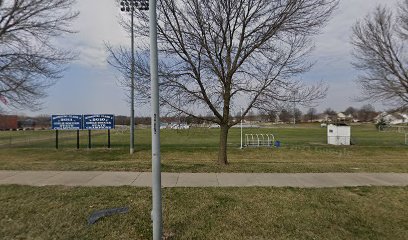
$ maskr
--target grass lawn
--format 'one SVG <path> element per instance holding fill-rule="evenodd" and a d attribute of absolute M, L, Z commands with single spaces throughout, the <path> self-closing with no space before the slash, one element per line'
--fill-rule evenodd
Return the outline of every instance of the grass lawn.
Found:
<path fill-rule="evenodd" d="M 244 129 L 244 133 L 272 133 L 282 144 L 282 148 L 247 148 L 240 151 L 240 130 L 235 128 L 230 130 L 228 154 L 230 165 L 223 167 L 216 165 L 219 134 L 219 129 L 195 128 L 187 130 L 161 130 L 162 170 L 168 172 L 408 172 L 408 146 L 404 144 L 404 134 L 393 132 L 377 132 L 373 125 L 352 126 L 352 136 L 353 146 L 327 146 L 326 141 L 326 129 L 315 125 L 300 125 L 296 127 L 283 127 L 252 129 Z M 60 132 L 60 150 L 55 150 L 54 132 L 50 131 L 12 132 L 0 132 L 0 169 L 15 170 L 91 170 L 150 171 L 151 164 L 150 137 L 150 129 L 140 129 L 136 129 L 136 152 L 133 156 L 129 156 L 129 133 L 118 130 L 112 132 L 112 149 L 106 149 L 107 143 L 107 137 L 103 131 L 95 132 L 92 141 L 92 149 L 87 149 L 87 131 L 81 132 L 81 150 L 75 150 L 76 144 L 75 132 Z M 20 144 L 10 144 L 14 138 L 14 134 L 20 140 Z"/>
<path fill-rule="evenodd" d="M 163 190 L 164 218 L 164 233 L 172 239 L 394 239 L 408 239 L 408 187 L 361 187 L 355 188 L 311 189 L 277 188 L 175 188 Z M 151 203 L 150 189 L 126 187 L 113 188 L 55 187 L 0 186 L 0 239 L 151 239 L 150 207 Z M 124 206 L 131 208 L 129 213 L 104 218 L 93 225 L 87 226 L 87 218 L 93 211 Z"/>

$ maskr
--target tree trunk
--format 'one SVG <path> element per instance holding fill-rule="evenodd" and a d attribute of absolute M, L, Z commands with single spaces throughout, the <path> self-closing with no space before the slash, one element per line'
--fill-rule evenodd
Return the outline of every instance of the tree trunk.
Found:
<path fill-rule="evenodd" d="M 227 141 L 229 128 L 227 124 L 221 124 L 220 127 L 221 127 L 220 132 L 220 142 L 218 159 L 218 163 L 221 165 L 226 165 L 228 164 L 227 155 Z"/>

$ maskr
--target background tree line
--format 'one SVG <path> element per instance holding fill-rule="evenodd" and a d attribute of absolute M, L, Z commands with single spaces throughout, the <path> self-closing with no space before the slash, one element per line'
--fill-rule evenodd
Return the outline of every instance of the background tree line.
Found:
<path fill-rule="evenodd" d="M 372 122 L 381 112 L 376 111 L 372 105 L 368 104 L 369 105 L 364 105 L 360 108 L 350 106 L 343 111 L 337 112 L 330 107 L 319 113 L 316 108 L 310 108 L 303 111 L 298 108 L 295 108 L 295 116 L 292 108 L 284 108 L 277 110 L 272 110 L 250 111 L 247 115 L 243 117 L 243 122 L 267 122 L 274 123 L 278 122 L 283 123 L 288 123 L 292 124 L 295 118 L 296 123 L 316 122 L 323 119 L 327 116 L 331 121 L 336 121 L 338 118 L 337 113 L 342 113 L 347 116 L 351 116 L 353 120 L 361 122 Z M 162 124 L 179 123 L 194 125 L 209 125 L 213 123 L 214 116 L 210 114 L 204 115 L 200 115 L 200 118 L 197 118 L 183 114 L 182 115 L 176 114 L 161 117 Z M 28 116 L 22 115 L 18 116 L 18 120 L 22 122 L 28 120 L 32 120 L 38 128 L 50 128 L 50 115 L 43 114 L 36 116 Z M 115 124 L 118 125 L 129 126 L 131 117 L 123 115 L 115 115 Z M 151 120 L 149 116 L 140 116 L 135 118 L 135 125 L 151 125 Z M 229 117 L 238 124 L 241 118 L 240 112 L 238 112 L 234 115 Z M 389 112 L 397 111 L 401 109 L 390 109 Z M 404 111 L 408 111 L 408 109 L 402 109 Z"/>

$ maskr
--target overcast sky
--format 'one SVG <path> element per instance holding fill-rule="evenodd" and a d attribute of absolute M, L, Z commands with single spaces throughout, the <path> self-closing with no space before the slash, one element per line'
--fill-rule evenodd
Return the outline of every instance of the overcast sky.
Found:
<path fill-rule="evenodd" d="M 76 7 L 80 12 L 79 18 L 74 22 L 73 28 L 79 32 L 58 42 L 68 48 L 72 48 L 79 52 L 79 58 L 69 66 L 63 77 L 52 87 L 48 91 L 49 96 L 44 100 L 43 109 L 35 112 L 27 111 L 12 111 L 16 113 L 24 113 L 28 115 L 49 114 L 76 114 L 99 113 L 112 113 L 118 115 L 129 115 L 129 107 L 125 100 L 124 90 L 117 84 L 116 73 L 107 65 L 104 42 L 109 42 L 114 45 L 130 45 L 130 40 L 120 28 L 117 22 L 120 11 L 115 5 L 113 0 L 78 0 Z M 374 10 L 377 5 L 382 4 L 396 10 L 397 0 L 340 0 L 340 4 L 330 21 L 315 40 L 315 49 L 310 57 L 311 61 L 317 61 L 312 70 L 300 78 L 307 82 L 324 81 L 330 86 L 327 98 L 321 102 L 317 108 L 320 112 L 329 107 L 337 111 L 342 111 L 349 106 L 355 106 L 359 107 L 365 103 L 353 102 L 353 98 L 359 95 L 359 90 L 353 81 L 358 74 L 351 65 L 351 46 L 350 41 L 351 29 L 355 22 Z M 148 106 L 141 108 L 136 106 L 135 112 L 137 116 L 149 116 Z M 382 106 L 376 103 L 377 110 L 381 110 Z"/>

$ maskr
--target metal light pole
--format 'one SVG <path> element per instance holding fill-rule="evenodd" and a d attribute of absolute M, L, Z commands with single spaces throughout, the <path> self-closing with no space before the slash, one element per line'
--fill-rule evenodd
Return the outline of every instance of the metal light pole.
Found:
<path fill-rule="evenodd" d="M 158 60 L 157 37 L 157 23 L 156 0 L 149 0 L 150 44 L 150 67 L 152 96 L 151 94 L 152 113 L 151 117 L 152 135 L 152 193 L 153 207 L 152 211 L 153 231 L 153 240 L 162 240 L 162 209 L 161 186 L 161 171 L 160 148 L 160 126 L 159 103 L 158 69 Z"/>
<path fill-rule="evenodd" d="M 241 133 L 241 144 L 240 149 L 243 149 L 243 110 L 241 107 L 241 119 L 240 123 Z"/>
<path fill-rule="evenodd" d="M 131 15 L 131 109 L 130 130 L 130 154 L 134 154 L 134 124 L 135 126 L 134 120 L 135 116 L 134 115 L 134 84 L 135 78 L 134 80 L 135 74 L 135 67 L 134 46 L 134 9 L 132 6 Z"/>
<path fill-rule="evenodd" d="M 294 90 L 293 93 L 293 123 L 295 127 L 296 124 L 296 90 Z"/>
<path fill-rule="evenodd" d="M 134 45 L 134 12 L 136 9 L 141 10 L 148 10 L 148 5 L 146 1 L 147 0 L 123 0 L 120 2 L 121 8 L 119 9 L 123 12 L 130 12 L 131 14 L 131 100 L 130 133 L 130 154 L 134 154 L 134 130 L 135 132 L 134 124 L 135 126 L 134 119 L 135 119 L 134 112 L 134 97 L 135 75 L 135 68 Z"/>

